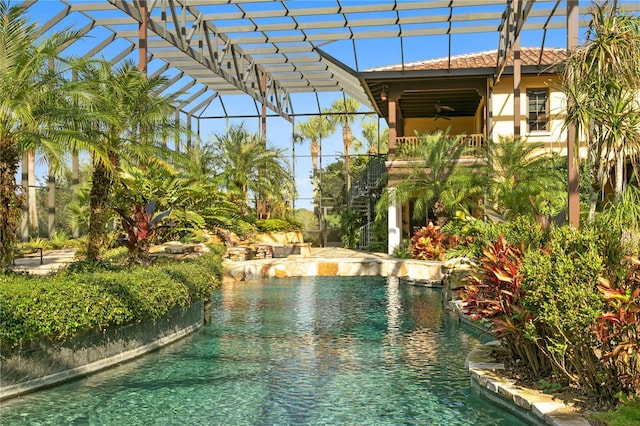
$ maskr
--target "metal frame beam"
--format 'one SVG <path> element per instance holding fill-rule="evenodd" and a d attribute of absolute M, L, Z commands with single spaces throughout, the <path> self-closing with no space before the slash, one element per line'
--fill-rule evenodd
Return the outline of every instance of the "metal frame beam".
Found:
<path fill-rule="evenodd" d="M 163 38 L 190 58 L 199 63 L 257 101 L 264 103 L 289 121 L 293 119 L 285 111 L 284 107 L 289 101 L 289 96 L 285 89 L 249 56 L 244 54 L 241 48 L 231 41 L 224 33 L 218 32 L 211 22 L 204 21 L 201 14 L 180 1 L 161 0 L 147 6 L 149 14 L 147 25 L 148 29 Z M 139 22 L 143 20 L 138 7 L 140 0 L 134 0 L 133 5 L 123 0 L 109 0 L 109 2 Z M 256 89 L 259 76 L 262 72 L 266 72 L 268 82 L 266 96 Z M 158 8 L 161 9 L 160 21 L 152 12 Z M 199 36 L 195 46 L 191 45 L 196 32 Z M 250 79 L 254 82 L 253 88 L 248 84 Z M 273 98 L 275 102 L 269 100 Z"/>

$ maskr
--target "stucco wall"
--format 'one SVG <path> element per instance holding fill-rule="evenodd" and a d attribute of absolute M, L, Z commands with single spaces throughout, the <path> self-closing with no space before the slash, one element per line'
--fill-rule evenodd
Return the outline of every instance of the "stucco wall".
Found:
<path fill-rule="evenodd" d="M 557 152 L 565 154 L 566 134 L 562 129 L 565 116 L 565 96 L 555 87 L 558 83 L 558 77 L 540 76 L 523 76 L 521 82 L 520 120 L 521 128 L 521 135 L 531 142 L 540 142 Z M 493 129 L 491 136 L 495 141 L 500 136 L 512 136 L 514 132 L 513 123 L 514 103 L 513 88 L 513 76 L 503 76 L 498 84 L 494 86 L 492 99 L 493 107 Z M 528 106 L 527 89 L 535 89 L 538 88 L 549 88 L 550 128 L 548 132 L 528 132 L 527 119 Z"/>
<path fill-rule="evenodd" d="M 441 118 L 437 119 L 431 118 L 406 118 L 404 122 L 404 136 L 414 136 L 416 131 L 421 132 L 427 131 L 431 132 L 439 130 L 445 130 L 450 126 L 450 134 L 453 135 L 466 134 L 481 133 L 483 129 L 476 129 L 476 117 L 453 117 L 449 120 Z M 446 115 L 445 111 L 442 115 Z"/>

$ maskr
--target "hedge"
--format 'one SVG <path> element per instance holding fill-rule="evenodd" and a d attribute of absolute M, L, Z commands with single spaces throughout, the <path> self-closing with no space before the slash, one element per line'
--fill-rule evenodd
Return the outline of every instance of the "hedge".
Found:
<path fill-rule="evenodd" d="M 192 259 L 160 261 L 151 266 L 72 267 L 53 275 L 44 277 L 21 275 L 5 275 L 0 277 L 0 351 L 9 349 L 34 339 L 47 339 L 53 342 L 63 342 L 90 330 L 100 330 L 112 326 L 161 317 L 174 307 L 186 306 L 199 299 L 207 299 L 221 281 L 222 268 L 219 254 L 211 253 Z"/>

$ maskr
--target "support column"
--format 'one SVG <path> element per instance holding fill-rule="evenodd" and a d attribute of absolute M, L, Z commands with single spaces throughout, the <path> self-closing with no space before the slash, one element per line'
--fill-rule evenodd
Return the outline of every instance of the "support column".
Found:
<path fill-rule="evenodd" d="M 191 133 L 192 129 L 192 115 L 191 113 L 187 113 L 186 120 L 186 124 L 188 131 L 186 137 L 186 147 L 185 151 L 187 152 L 191 149 L 192 137 Z"/>
<path fill-rule="evenodd" d="M 513 89 L 514 97 L 514 112 L 513 116 L 514 128 L 514 138 L 519 138 L 521 135 L 521 65 L 520 38 L 518 34 L 515 38 L 513 45 L 513 80 L 514 85 Z M 521 18 L 516 14 L 516 22 Z"/>
<path fill-rule="evenodd" d="M 27 152 L 27 160 L 28 182 L 28 203 L 29 225 L 31 228 L 38 229 L 37 200 L 36 188 L 35 169 L 35 151 L 31 150 Z"/>
<path fill-rule="evenodd" d="M 576 124 L 572 122 L 567 125 L 567 151 L 568 173 L 568 213 L 567 215 L 568 223 L 576 228 L 579 227 L 580 204 L 579 197 L 579 154 L 576 159 L 577 152 L 576 147 Z M 567 19 L 567 51 L 569 54 L 578 46 L 579 22 L 579 13 L 578 0 L 567 0 L 567 9 L 566 13 Z"/>
<path fill-rule="evenodd" d="M 79 156 L 76 150 L 72 154 L 72 188 L 74 200 L 78 202 L 78 196 L 79 174 Z M 72 237 L 75 239 L 79 238 L 79 226 L 72 226 Z"/>
<path fill-rule="evenodd" d="M 29 237 L 29 229 L 28 225 L 29 221 L 29 213 L 27 200 L 29 188 L 28 177 L 29 177 L 28 168 L 28 160 L 26 152 L 22 157 L 21 174 L 21 182 L 22 192 L 24 199 L 22 218 L 21 225 L 21 240 L 24 242 L 28 241 Z"/>
<path fill-rule="evenodd" d="M 492 90 L 493 92 L 492 83 L 492 78 L 487 78 L 485 98 L 485 125 L 484 134 L 485 140 L 492 139 L 493 125 L 493 111 Z"/>
<path fill-rule="evenodd" d="M 176 131 L 174 137 L 174 150 L 179 152 L 179 148 L 181 144 L 181 133 L 180 131 Z M 176 126 L 179 126 L 180 120 L 180 112 L 181 112 L 179 108 L 176 108 L 174 112 L 174 119 Z M 164 146 L 166 147 L 168 142 L 165 138 L 164 142 Z M 189 127 L 188 132 L 192 131 Z"/>
<path fill-rule="evenodd" d="M 147 74 L 147 57 L 148 59 L 147 50 L 147 19 L 148 21 L 147 0 L 139 0 L 140 9 L 141 21 L 139 25 L 139 70 Z"/>
<path fill-rule="evenodd" d="M 397 129 L 397 114 L 396 109 L 398 97 L 389 96 L 388 107 L 388 159 L 391 160 L 395 155 L 397 138 L 398 134 Z"/>
<path fill-rule="evenodd" d="M 390 188 L 390 196 L 393 202 L 388 209 L 388 254 L 392 254 L 395 249 L 400 246 L 401 242 L 402 232 L 401 228 L 402 226 L 402 207 L 395 201 L 395 188 Z"/>
<path fill-rule="evenodd" d="M 267 134 L 266 133 L 267 129 L 266 118 L 267 111 L 266 100 L 266 73 L 263 71 L 261 75 L 261 82 L 260 86 L 261 94 L 263 100 L 261 108 L 261 134 L 264 139 L 266 145 Z"/>

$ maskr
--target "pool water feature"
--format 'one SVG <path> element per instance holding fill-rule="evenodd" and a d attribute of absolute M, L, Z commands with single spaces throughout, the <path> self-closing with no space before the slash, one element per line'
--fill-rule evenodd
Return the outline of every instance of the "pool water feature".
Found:
<path fill-rule="evenodd" d="M 211 324 L 177 343 L 125 365 L 50 389 L 4 402 L 0 406 L 0 424 L 103 425 L 385 425 L 411 424 L 450 425 L 525 425 L 521 420 L 484 400 L 471 387 L 464 361 L 466 355 L 480 343 L 477 334 L 442 309 L 440 291 L 401 283 L 395 278 L 369 277 L 310 277 L 270 279 L 258 282 L 228 283 L 214 293 Z"/>

